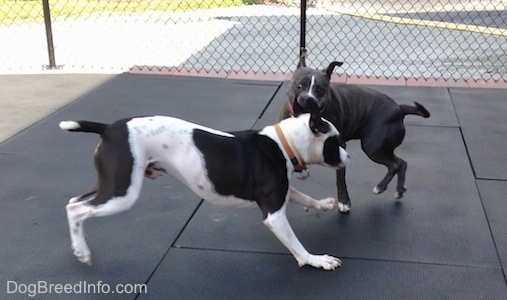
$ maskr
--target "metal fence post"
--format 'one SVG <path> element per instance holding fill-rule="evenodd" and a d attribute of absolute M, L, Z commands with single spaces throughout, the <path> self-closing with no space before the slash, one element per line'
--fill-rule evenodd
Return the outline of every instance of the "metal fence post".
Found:
<path fill-rule="evenodd" d="M 301 0 L 300 5 L 300 50 L 299 57 L 301 57 L 303 51 L 306 47 L 306 16 L 307 4 L 307 0 Z"/>
<path fill-rule="evenodd" d="M 43 10 L 44 18 L 46 33 L 48 51 L 49 59 L 49 65 L 44 65 L 43 68 L 46 69 L 55 69 L 56 67 L 53 40 L 51 22 L 50 9 L 49 4 L 49 0 L 43 0 L 42 2 L 43 6 Z"/>

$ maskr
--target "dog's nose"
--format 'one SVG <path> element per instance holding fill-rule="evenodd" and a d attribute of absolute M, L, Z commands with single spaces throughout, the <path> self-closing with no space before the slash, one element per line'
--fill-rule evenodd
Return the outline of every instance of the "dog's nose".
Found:
<path fill-rule="evenodd" d="M 298 100 L 298 102 L 301 107 L 304 111 L 305 112 L 310 112 L 310 106 L 312 101 L 318 108 L 318 100 L 314 97 L 310 95 L 306 94 L 307 95 L 302 95 Z"/>

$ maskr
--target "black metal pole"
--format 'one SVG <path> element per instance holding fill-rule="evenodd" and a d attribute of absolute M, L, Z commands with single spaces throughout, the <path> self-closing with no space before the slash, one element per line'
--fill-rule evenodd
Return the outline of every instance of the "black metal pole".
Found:
<path fill-rule="evenodd" d="M 43 0 L 42 2 L 43 6 L 43 10 L 44 18 L 46 33 L 47 40 L 47 44 L 49 59 L 49 65 L 45 66 L 44 67 L 44 68 L 49 69 L 55 69 L 56 67 L 54 48 L 53 41 L 51 22 L 50 9 L 49 4 L 49 0 Z"/>
<path fill-rule="evenodd" d="M 307 0 L 301 0 L 300 9 L 300 58 L 301 56 L 303 51 L 306 47 L 306 16 L 307 4 Z"/>

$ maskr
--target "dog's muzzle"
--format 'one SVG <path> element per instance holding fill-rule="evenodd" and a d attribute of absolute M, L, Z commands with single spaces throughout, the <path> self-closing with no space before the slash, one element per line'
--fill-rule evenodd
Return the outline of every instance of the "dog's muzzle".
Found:
<path fill-rule="evenodd" d="M 309 96 L 299 96 L 293 101 L 288 101 L 288 109 L 291 115 L 296 117 L 304 113 L 309 113 L 310 111 L 310 102 L 312 102 L 319 107 L 318 102 L 318 100 L 313 97 Z"/>

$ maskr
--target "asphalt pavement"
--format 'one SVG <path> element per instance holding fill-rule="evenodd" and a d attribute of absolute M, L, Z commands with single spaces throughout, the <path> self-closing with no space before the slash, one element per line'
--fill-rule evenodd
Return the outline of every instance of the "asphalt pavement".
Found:
<path fill-rule="evenodd" d="M 59 68 L 53 72 L 70 73 L 119 73 L 140 68 L 159 70 L 163 69 L 194 70 L 211 73 L 258 73 L 267 74 L 292 72 L 297 63 L 299 50 L 299 8 L 279 5 L 254 5 L 180 13 L 148 12 L 129 15 L 110 12 L 72 19 L 54 19 L 53 24 L 56 63 Z M 388 78 L 445 79 L 452 81 L 467 80 L 498 82 L 507 82 L 506 56 L 507 34 L 505 27 L 505 2 L 495 1 L 459 5 L 452 1 L 427 1 L 419 8 L 414 1 L 379 0 L 368 5 L 360 2 L 324 2 L 308 9 L 306 41 L 308 52 L 308 64 L 316 68 L 325 67 L 331 60 L 340 60 L 346 63 L 337 71 L 350 77 Z M 4 43 L 0 49 L 0 74 L 48 73 L 42 68 L 49 63 L 43 24 L 23 23 L 0 27 L 0 40 L 17 42 Z"/>

